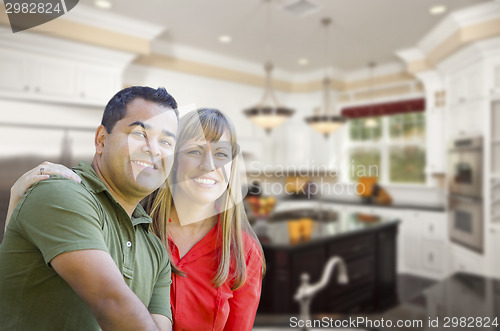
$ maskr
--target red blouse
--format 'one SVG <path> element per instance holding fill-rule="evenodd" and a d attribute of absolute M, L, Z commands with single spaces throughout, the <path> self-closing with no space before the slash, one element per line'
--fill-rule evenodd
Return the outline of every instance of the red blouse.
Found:
<path fill-rule="evenodd" d="M 212 281 L 217 271 L 218 249 L 220 245 L 216 240 L 219 227 L 218 222 L 205 237 L 201 240 L 181 259 L 177 248 L 169 237 L 169 244 L 172 262 L 176 264 L 179 269 L 185 273 L 185 278 L 172 273 L 171 297 L 171 304 L 173 319 L 173 330 L 194 330 L 198 331 L 207 330 L 251 330 L 252 328 L 261 293 L 262 269 L 261 254 L 257 244 L 249 235 L 244 236 L 247 270 L 247 279 L 243 286 L 233 292 L 231 288 L 232 282 L 229 278 L 226 282 L 218 288 L 214 287 Z"/>

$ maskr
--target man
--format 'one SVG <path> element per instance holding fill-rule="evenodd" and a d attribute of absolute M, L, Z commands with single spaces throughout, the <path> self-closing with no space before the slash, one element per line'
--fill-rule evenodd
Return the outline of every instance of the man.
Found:
<path fill-rule="evenodd" d="M 20 201 L 12 215 L 0 249 L 0 329 L 5 330 L 99 330 L 171 330 L 171 316 L 169 300 L 171 278 L 169 258 L 160 240 L 147 230 L 152 221 L 139 204 L 141 200 L 164 183 L 172 164 L 178 122 L 177 103 L 164 88 L 131 87 L 118 92 L 109 102 L 95 136 L 95 154 L 91 165 L 83 162 L 73 170 L 82 178 L 81 184 L 58 175 L 35 184 Z"/>

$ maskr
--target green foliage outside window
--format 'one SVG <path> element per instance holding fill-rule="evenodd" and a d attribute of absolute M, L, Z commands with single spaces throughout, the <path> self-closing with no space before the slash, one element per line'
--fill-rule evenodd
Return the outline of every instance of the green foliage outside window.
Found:
<path fill-rule="evenodd" d="M 376 141 L 382 138 L 382 117 L 372 117 L 371 119 L 377 123 L 377 127 L 368 127 L 365 125 L 369 118 L 363 118 L 350 120 L 350 139 L 353 141 L 367 141 L 374 140 Z"/>
<path fill-rule="evenodd" d="M 426 177 L 424 171 L 426 164 L 426 159 L 425 150 L 417 146 L 407 146 L 403 147 L 390 147 L 390 182 L 399 183 L 425 183 Z"/>
<path fill-rule="evenodd" d="M 388 116 L 371 117 L 377 121 L 377 127 L 367 127 L 365 122 L 371 118 L 357 118 L 349 121 L 349 130 L 350 140 L 356 144 L 350 151 L 349 177 L 350 181 L 357 181 L 358 177 L 367 176 L 381 177 L 382 167 L 388 167 L 388 181 L 392 183 L 425 184 L 426 178 L 425 174 L 426 160 L 425 150 L 422 146 L 425 140 L 425 112 L 415 112 Z M 389 159 L 382 164 L 382 151 L 386 151 Z"/>
<path fill-rule="evenodd" d="M 351 163 L 349 169 L 349 176 L 350 180 L 355 181 L 360 177 L 380 177 L 380 172 L 381 158 L 380 151 L 376 150 L 366 149 L 355 149 L 351 151 L 350 157 Z"/>
<path fill-rule="evenodd" d="M 423 112 L 416 113 L 409 113 L 389 116 L 389 131 L 391 139 L 407 139 L 424 138 L 425 132 L 425 118 Z"/>

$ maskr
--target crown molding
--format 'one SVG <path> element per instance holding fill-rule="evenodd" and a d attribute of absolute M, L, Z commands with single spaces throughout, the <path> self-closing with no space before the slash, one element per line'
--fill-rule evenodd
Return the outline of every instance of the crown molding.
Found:
<path fill-rule="evenodd" d="M 437 67 L 440 71 L 447 72 L 453 72 L 469 65 L 472 65 L 481 61 L 488 57 L 497 55 L 500 56 L 500 37 L 498 37 L 473 43 L 465 47 L 444 60 L 437 65 Z"/>
<path fill-rule="evenodd" d="M 153 40 L 166 30 L 166 28 L 162 26 L 146 22 L 129 17 L 87 6 L 80 3 L 75 8 L 64 15 L 64 19 L 75 22 L 100 28 L 105 30 L 109 30 L 123 34 L 141 38 L 142 39 Z"/>
<path fill-rule="evenodd" d="M 64 58 L 70 60 L 74 60 L 92 64 L 98 64 L 118 68 L 123 68 L 129 64 L 136 56 L 136 54 L 88 45 L 80 43 L 27 32 L 16 34 L 12 34 L 10 30 L 5 27 L 0 27 L 0 48 L 4 49 L 21 51 L 26 52 L 31 54 L 44 55 L 56 58 Z"/>
<path fill-rule="evenodd" d="M 481 4 L 451 13 L 447 16 L 436 26 L 423 37 L 417 45 L 421 49 L 427 54 L 444 42 L 456 32 L 465 27 L 475 24 L 492 20 L 500 17 L 500 1 L 494 1 Z"/>

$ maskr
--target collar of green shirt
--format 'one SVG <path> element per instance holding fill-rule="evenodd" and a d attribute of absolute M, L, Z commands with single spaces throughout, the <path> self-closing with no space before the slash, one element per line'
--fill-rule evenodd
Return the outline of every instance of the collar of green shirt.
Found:
<path fill-rule="evenodd" d="M 88 162 L 81 161 L 78 166 L 73 168 L 73 170 L 77 170 L 79 175 L 82 179 L 82 184 L 90 191 L 96 194 L 103 192 L 107 192 L 107 196 L 111 199 L 116 203 L 118 203 L 109 191 L 107 187 L 98 176 L 96 172 Z M 131 221 L 134 226 L 142 224 L 147 230 L 152 221 L 152 220 L 139 203 L 133 212 Z"/>

